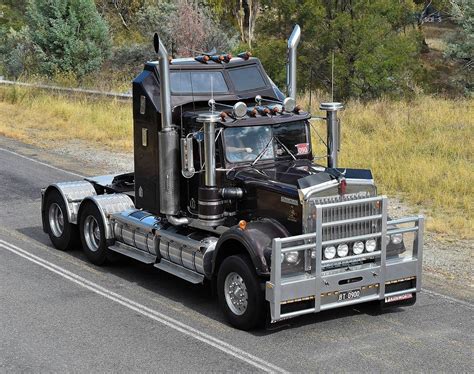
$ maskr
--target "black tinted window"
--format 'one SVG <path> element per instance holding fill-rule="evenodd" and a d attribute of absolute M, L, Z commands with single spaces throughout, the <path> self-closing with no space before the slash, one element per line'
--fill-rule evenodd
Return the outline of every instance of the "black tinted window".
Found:
<path fill-rule="evenodd" d="M 170 72 L 171 90 L 174 93 L 223 93 L 228 92 L 228 88 L 223 76 L 222 72 L 212 72 L 205 71 L 201 72 Z"/>
<path fill-rule="evenodd" d="M 266 86 L 265 82 L 259 70 L 256 66 L 251 66 L 247 67 L 234 69 L 229 70 L 230 77 L 237 91 L 244 91 L 254 89 L 262 88 Z"/>

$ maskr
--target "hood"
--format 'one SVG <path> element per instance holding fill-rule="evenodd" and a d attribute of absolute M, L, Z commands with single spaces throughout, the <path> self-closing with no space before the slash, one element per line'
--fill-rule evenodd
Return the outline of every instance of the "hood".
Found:
<path fill-rule="evenodd" d="M 231 171 L 228 176 L 229 179 L 239 181 L 248 187 L 257 187 L 288 195 L 298 197 L 298 190 L 340 178 L 373 180 L 371 170 L 338 168 L 338 169 L 327 168 L 314 164 L 310 160 L 304 159 L 284 162 L 280 161 L 275 163 L 262 163 L 253 166 Z"/>

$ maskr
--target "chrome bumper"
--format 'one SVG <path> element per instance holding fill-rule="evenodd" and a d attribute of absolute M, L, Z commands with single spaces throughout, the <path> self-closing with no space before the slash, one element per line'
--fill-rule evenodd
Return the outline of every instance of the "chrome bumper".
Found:
<path fill-rule="evenodd" d="M 272 264 L 270 280 L 266 282 L 266 298 L 270 305 L 272 322 L 305 314 L 372 301 L 419 292 L 421 288 L 423 235 L 424 216 L 410 217 L 388 221 L 391 227 L 399 225 L 406 225 L 410 227 L 387 229 L 387 198 L 383 196 L 316 206 L 316 232 L 291 237 L 274 239 L 272 243 Z M 357 259 L 372 258 L 373 262 L 352 266 L 347 266 L 323 272 L 322 267 L 332 263 L 336 260 L 322 260 L 322 250 L 325 246 L 348 242 L 352 242 L 371 238 L 380 238 L 380 250 L 349 258 Z M 322 222 L 323 212 L 326 209 L 360 203 L 361 202 L 373 202 L 381 205 L 380 214 L 376 216 L 355 218 L 333 222 Z M 322 236 L 323 227 L 328 227 L 378 219 L 380 230 L 376 233 L 323 241 Z M 386 259 L 387 236 L 398 233 L 414 233 L 412 250 L 409 256 Z M 282 276 L 281 255 L 291 251 L 302 251 L 303 257 L 310 265 L 299 273 Z M 300 301 L 311 301 L 311 306 L 289 312 L 282 312 L 282 305 L 299 302 Z M 339 301 L 338 296 L 341 292 L 360 289 L 360 298 Z M 408 281 L 412 286 L 408 288 L 386 293 L 386 285 Z M 310 252 L 316 250 L 315 259 L 311 259 Z"/>

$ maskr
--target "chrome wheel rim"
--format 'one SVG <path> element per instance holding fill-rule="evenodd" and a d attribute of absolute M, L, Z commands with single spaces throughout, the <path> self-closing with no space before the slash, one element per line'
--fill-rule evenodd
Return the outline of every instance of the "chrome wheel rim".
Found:
<path fill-rule="evenodd" d="M 50 205 L 48 215 L 51 232 L 55 237 L 61 237 L 64 231 L 64 215 L 61 208 L 57 203 L 54 203 Z"/>
<path fill-rule="evenodd" d="M 91 215 L 86 217 L 84 224 L 84 237 L 87 245 L 89 249 L 93 252 L 98 251 L 100 243 L 100 228 L 98 223 L 96 219 Z"/>
<path fill-rule="evenodd" d="M 239 274 L 235 272 L 230 272 L 227 276 L 224 283 L 224 291 L 227 304 L 229 308 L 234 314 L 239 315 L 244 314 L 247 309 L 248 303 L 248 294 L 247 289 L 245 283 L 243 279 Z"/>

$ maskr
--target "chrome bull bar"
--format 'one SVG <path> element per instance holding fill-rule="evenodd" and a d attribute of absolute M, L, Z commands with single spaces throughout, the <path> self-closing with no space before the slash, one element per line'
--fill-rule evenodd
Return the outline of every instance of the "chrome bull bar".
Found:
<path fill-rule="evenodd" d="M 271 279 L 266 282 L 266 298 L 270 305 L 272 322 L 305 314 L 316 313 L 320 311 L 398 296 L 421 291 L 422 259 L 424 216 L 409 217 L 388 221 L 387 214 L 388 198 L 383 196 L 347 201 L 316 206 L 316 232 L 289 237 L 272 239 Z M 379 238 L 379 249 L 373 252 L 345 257 L 344 260 L 362 260 L 370 258 L 373 262 L 323 271 L 324 266 L 341 262 L 341 258 L 326 260 L 322 259 L 323 247 L 373 238 Z M 379 214 L 324 223 L 322 219 L 324 210 L 359 203 L 375 203 L 379 208 Z M 328 227 L 366 221 L 377 221 L 378 231 L 370 234 L 353 236 L 332 240 L 323 241 L 323 227 Z M 411 256 L 403 257 L 387 258 L 387 235 L 414 233 L 414 237 Z M 304 252 L 302 257 L 305 261 L 304 271 L 282 275 L 282 255 L 292 251 Z M 413 280 L 414 286 L 406 289 L 385 293 L 385 285 L 409 279 Z M 310 307 L 282 313 L 282 306 L 300 301 L 311 301 Z M 338 294 L 360 288 L 360 298 L 338 301 Z M 411 227 L 397 228 L 401 224 L 407 224 Z M 395 227 L 388 230 L 387 223 Z M 315 251 L 315 256 L 311 257 L 311 251 Z"/>

